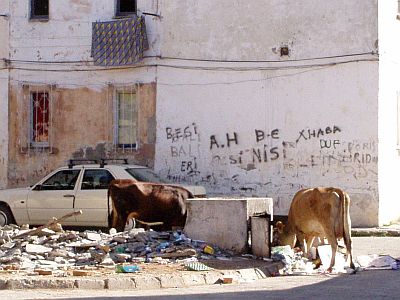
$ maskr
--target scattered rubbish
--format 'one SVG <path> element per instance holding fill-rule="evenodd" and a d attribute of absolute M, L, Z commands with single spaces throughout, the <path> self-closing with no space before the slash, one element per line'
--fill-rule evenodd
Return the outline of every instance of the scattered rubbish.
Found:
<path fill-rule="evenodd" d="M 283 275 L 307 275 L 321 273 L 325 273 L 330 265 L 332 255 L 331 246 L 329 245 L 320 245 L 315 249 L 314 247 L 310 249 L 310 258 L 303 257 L 303 252 L 298 248 L 292 249 L 289 245 L 283 246 L 272 247 L 271 252 L 271 258 L 275 261 L 282 261 L 285 267 L 279 272 Z M 348 273 L 349 269 L 353 272 L 355 270 L 346 267 L 346 260 L 344 254 L 337 251 L 335 259 L 335 265 L 332 272 L 335 273 Z"/>
<path fill-rule="evenodd" d="M 207 245 L 206 245 L 203 250 L 203 252 L 207 254 L 214 255 L 215 251 L 214 250 L 211 246 Z"/>
<path fill-rule="evenodd" d="M 397 270 L 400 265 L 400 262 L 388 255 L 381 255 L 373 254 L 371 255 L 364 255 L 358 256 L 356 257 L 356 261 L 360 266 L 360 268 L 367 270 L 388 269 L 390 269 Z"/>
<path fill-rule="evenodd" d="M 394 270 L 398 270 L 400 266 L 400 262 L 399 261 L 395 261 L 391 263 L 391 269 Z"/>
<path fill-rule="evenodd" d="M 331 245 L 322 245 L 317 247 L 317 251 L 322 264 L 321 268 L 322 270 L 326 270 L 329 268 L 331 261 L 332 256 L 332 252 Z M 338 251 L 336 253 L 335 260 L 335 264 L 333 268 L 333 272 L 336 273 L 342 273 L 346 272 L 345 270 L 346 260 L 343 254 Z"/>
<path fill-rule="evenodd" d="M 141 271 L 146 268 L 141 266 L 147 263 L 158 264 L 180 264 L 188 270 L 210 270 L 211 268 L 199 262 L 198 258 L 209 259 L 230 260 L 233 254 L 228 251 L 223 251 L 216 246 L 199 240 L 193 240 L 185 236 L 180 230 L 164 232 L 134 228 L 121 232 L 111 229 L 107 232 L 88 230 L 84 231 L 64 230 L 58 222 L 82 213 L 80 211 L 67 214 L 59 219 L 53 218 L 46 224 L 37 228 L 29 229 L 29 225 L 25 224 L 21 226 L 11 225 L 0 227 L 0 272 L 14 273 L 30 275 L 79 276 L 90 276 L 99 273 L 131 273 Z"/>
<path fill-rule="evenodd" d="M 233 283 L 233 276 L 224 276 L 222 280 L 223 284 L 229 284 Z"/>
<path fill-rule="evenodd" d="M 293 266 L 295 257 L 295 253 L 293 249 L 288 245 L 284 246 L 280 246 L 272 247 L 271 250 L 271 257 L 273 261 L 280 261 L 284 264 L 284 268 L 280 271 L 280 273 L 286 275 L 293 274 Z M 301 257 L 298 258 L 301 259 Z"/>
<path fill-rule="evenodd" d="M 75 276 L 87 276 L 91 275 L 91 271 L 85 270 L 75 269 L 77 270 L 73 270 L 72 275 Z"/>
<path fill-rule="evenodd" d="M 199 262 L 188 262 L 190 263 L 186 263 L 185 266 L 186 269 L 192 271 L 206 271 L 211 270 L 213 269 L 209 267 L 203 263 Z"/>
<path fill-rule="evenodd" d="M 217 256 L 216 258 L 217 260 L 226 261 L 230 261 L 233 259 L 231 257 L 221 256 Z"/>
<path fill-rule="evenodd" d="M 52 270 L 42 269 L 36 269 L 33 271 L 39 275 L 53 275 L 53 271 Z"/>
<path fill-rule="evenodd" d="M 136 265 L 117 265 L 116 268 L 116 272 L 119 273 L 131 273 L 139 271 L 141 269 Z"/>

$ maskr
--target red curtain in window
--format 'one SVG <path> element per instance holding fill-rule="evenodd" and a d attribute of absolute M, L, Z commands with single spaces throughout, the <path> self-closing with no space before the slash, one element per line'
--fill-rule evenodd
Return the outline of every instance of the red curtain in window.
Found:
<path fill-rule="evenodd" d="M 32 95 L 32 104 L 33 112 L 32 117 L 33 115 L 32 126 L 33 126 L 32 131 L 33 131 L 32 138 L 32 142 L 48 142 L 49 113 L 49 98 L 48 93 L 44 92 L 33 92 Z"/>

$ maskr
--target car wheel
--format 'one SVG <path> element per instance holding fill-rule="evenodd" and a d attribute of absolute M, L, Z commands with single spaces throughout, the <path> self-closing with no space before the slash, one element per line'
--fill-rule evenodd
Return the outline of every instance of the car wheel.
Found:
<path fill-rule="evenodd" d="M 14 220 L 13 216 L 9 208 L 3 204 L 4 205 L 0 205 L 0 227 L 13 223 L 15 223 Z"/>

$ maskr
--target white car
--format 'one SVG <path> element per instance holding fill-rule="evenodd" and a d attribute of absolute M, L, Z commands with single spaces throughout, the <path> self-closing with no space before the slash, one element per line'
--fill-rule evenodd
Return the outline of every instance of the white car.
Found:
<path fill-rule="evenodd" d="M 12 223 L 19 225 L 25 224 L 34 225 L 40 225 L 45 224 L 53 217 L 59 218 L 73 211 L 82 210 L 82 214 L 70 218 L 63 221 L 63 225 L 85 227 L 108 227 L 108 210 L 107 192 L 109 183 L 114 179 L 133 179 L 146 182 L 163 182 L 151 169 L 141 166 L 128 164 L 126 159 L 123 164 L 108 164 L 107 160 L 95 161 L 90 164 L 84 164 L 74 165 L 78 162 L 82 164 L 83 160 L 70 160 L 68 166 L 58 168 L 31 187 L 0 190 L 0 226 Z M 184 186 L 196 197 L 205 197 L 206 192 L 203 186 Z"/>

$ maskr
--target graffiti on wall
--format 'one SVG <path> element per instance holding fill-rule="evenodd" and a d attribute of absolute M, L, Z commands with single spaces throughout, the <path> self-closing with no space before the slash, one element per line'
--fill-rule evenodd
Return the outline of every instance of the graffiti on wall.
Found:
<path fill-rule="evenodd" d="M 189 181 L 202 184 L 212 184 L 222 186 L 229 186 L 233 192 L 235 189 L 255 191 L 259 188 L 265 188 L 266 183 L 257 183 L 253 177 L 251 182 L 246 182 L 245 173 L 236 174 L 234 170 L 238 168 L 244 171 L 263 170 L 270 168 L 275 168 L 268 174 L 277 175 L 287 178 L 299 178 L 312 170 L 313 174 L 339 176 L 340 174 L 352 177 L 357 180 L 376 175 L 377 155 L 377 147 L 374 141 L 349 141 L 342 138 L 343 129 L 335 124 L 325 126 L 318 128 L 301 128 L 292 140 L 285 138 L 282 130 L 278 128 L 267 130 L 256 128 L 249 132 L 228 131 L 220 134 L 209 134 L 208 139 L 208 145 L 201 145 L 199 130 L 197 124 L 193 123 L 187 126 L 180 128 L 167 127 L 165 131 L 170 151 L 169 155 L 174 161 L 174 166 L 168 170 L 168 179 L 175 181 Z M 200 152 L 200 146 L 203 151 L 202 156 L 211 160 L 202 163 L 210 168 L 199 168 Z"/>
<path fill-rule="evenodd" d="M 279 129 L 275 129 L 267 133 L 264 131 L 259 129 L 255 129 L 252 135 L 256 146 L 249 148 L 240 148 L 239 136 L 238 132 L 227 133 L 221 138 L 217 138 L 216 135 L 210 135 L 210 151 L 215 153 L 215 150 L 221 150 L 225 148 L 229 148 L 229 152 L 224 151 L 217 154 L 213 154 L 212 159 L 212 165 L 241 165 L 245 164 L 251 169 L 255 164 L 265 162 L 276 160 L 281 156 L 281 153 L 278 146 L 271 146 L 272 143 L 266 143 L 267 140 L 280 140 Z M 234 148 L 239 148 L 236 152 Z"/>
<path fill-rule="evenodd" d="M 173 159 L 178 162 L 179 166 L 180 174 L 173 174 L 169 171 L 168 175 L 168 179 L 174 181 L 178 182 L 187 177 L 191 177 L 199 175 L 198 166 L 197 160 L 199 155 L 200 137 L 198 132 L 196 123 L 193 123 L 184 127 L 166 127 L 165 132 L 167 141 L 169 142 L 169 156 Z"/>

